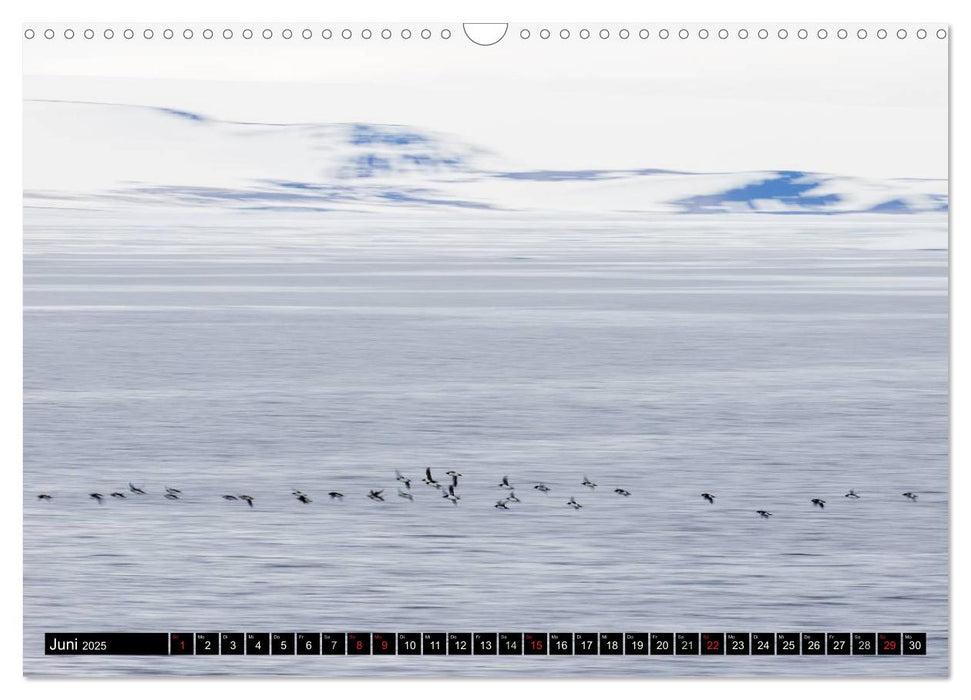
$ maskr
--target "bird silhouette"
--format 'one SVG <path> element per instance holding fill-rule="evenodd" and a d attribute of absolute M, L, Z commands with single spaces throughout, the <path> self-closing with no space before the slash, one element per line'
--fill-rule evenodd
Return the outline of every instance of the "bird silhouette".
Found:
<path fill-rule="evenodd" d="M 627 497 L 631 495 L 631 492 L 625 489 L 621 488 L 615 488 L 614 491 L 616 494 Z"/>
<path fill-rule="evenodd" d="M 423 483 L 436 488 L 441 488 L 441 484 L 434 479 L 431 472 L 430 467 L 426 467 L 426 475 L 424 479 L 423 478 Z"/>
<path fill-rule="evenodd" d="M 713 504 L 715 500 L 715 496 L 712 494 L 706 492 L 701 494 L 701 497 L 708 501 L 711 504 Z"/>
<path fill-rule="evenodd" d="M 101 504 L 104 497 L 103 494 L 97 493 L 92 493 L 88 495 L 90 496 L 89 497 L 95 500 L 100 504 Z"/>
<path fill-rule="evenodd" d="M 383 491 L 383 489 L 379 490 L 371 490 L 368 494 L 368 498 L 372 500 L 379 501 L 384 501 L 384 499 L 381 495 Z"/>
<path fill-rule="evenodd" d="M 583 477 L 582 485 L 587 487 L 593 490 L 597 487 L 597 484 L 593 482 L 585 475 Z"/>
<path fill-rule="evenodd" d="M 818 508 L 823 509 L 825 505 L 825 500 L 818 498 L 814 498 L 810 500 L 814 505 L 820 507 Z"/>
<path fill-rule="evenodd" d="M 757 510 L 756 513 L 760 515 L 762 518 L 767 519 L 773 515 L 773 514 L 767 511 L 763 510 Z"/>
<path fill-rule="evenodd" d="M 911 500 L 912 501 L 917 501 L 918 498 L 918 494 L 909 491 L 902 494 L 905 497 Z"/>
<path fill-rule="evenodd" d="M 146 493 L 146 492 L 140 488 L 136 487 L 130 482 L 129 483 L 129 487 L 131 491 L 132 492 L 136 494 L 143 495 L 147 494 Z"/>

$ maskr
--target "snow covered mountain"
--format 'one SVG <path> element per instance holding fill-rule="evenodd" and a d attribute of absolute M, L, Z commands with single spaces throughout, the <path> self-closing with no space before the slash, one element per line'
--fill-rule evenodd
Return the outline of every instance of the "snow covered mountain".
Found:
<path fill-rule="evenodd" d="M 696 173 L 654 169 L 569 171 L 514 167 L 493 152 L 459 142 L 447 135 L 399 125 L 348 123 L 324 124 L 270 124 L 221 121 L 177 109 L 83 102 L 29 101 L 24 102 L 24 194 L 26 206 L 107 209 L 151 205 L 321 211 L 476 210 L 547 212 L 833 214 L 871 212 L 899 214 L 948 210 L 946 179 L 868 179 L 788 170 L 726 173 Z"/>

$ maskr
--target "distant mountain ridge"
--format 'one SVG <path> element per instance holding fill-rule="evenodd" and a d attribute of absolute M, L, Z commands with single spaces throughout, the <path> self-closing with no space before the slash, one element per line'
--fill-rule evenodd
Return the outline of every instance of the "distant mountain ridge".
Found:
<path fill-rule="evenodd" d="M 363 123 L 307 124 L 271 124 L 222 121 L 181 109 L 83 102 L 31 101 L 24 102 L 25 203 L 31 206 L 118 207 L 149 204 L 318 211 L 411 209 L 416 210 L 466 209 L 544 212 L 837 214 L 946 212 L 949 204 L 946 179 L 871 179 L 788 170 L 723 173 L 699 173 L 649 168 L 630 170 L 561 170 L 513 168 L 494 153 L 444 135 L 407 126 Z"/>

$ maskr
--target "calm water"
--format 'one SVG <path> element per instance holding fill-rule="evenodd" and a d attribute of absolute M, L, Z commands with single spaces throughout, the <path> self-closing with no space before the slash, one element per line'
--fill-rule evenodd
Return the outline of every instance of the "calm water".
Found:
<path fill-rule="evenodd" d="M 852 220 L 776 217 L 732 220 L 701 218 L 582 225 L 540 221 L 414 225 L 321 220 L 152 223 L 26 213 L 24 346 L 25 672 L 29 674 L 572 675 L 945 675 L 948 671 L 947 222 L 905 216 Z M 927 631 L 928 657 L 575 658 L 78 658 L 41 656 L 43 631 Z M 456 507 L 419 482 L 423 467 L 463 472 Z M 124 490 L 130 480 L 150 493 L 98 506 L 87 493 Z M 507 512 L 493 508 L 508 473 L 522 502 Z M 395 468 L 414 478 L 414 503 L 396 497 Z M 252 493 L 256 507 L 220 500 L 222 493 Z M 162 499 L 165 485 L 183 490 L 181 502 Z M 385 488 L 385 504 L 364 497 L 371 488 Z M 307 491 L 313 503 L 296 503 L 292 489 Z M 584 473 L 600 485 L 594 492 L 580 485 Z M 342 503 L 327 501 L 334 488 L 347 495 Z M 714 506 L 698 497 L 704 490 L 718 495 Z M 812 497 L 827 499 L 826 510 L 812 509 Z M 571 495 L 585 506 L 578 512 L 565 505 Z"/>

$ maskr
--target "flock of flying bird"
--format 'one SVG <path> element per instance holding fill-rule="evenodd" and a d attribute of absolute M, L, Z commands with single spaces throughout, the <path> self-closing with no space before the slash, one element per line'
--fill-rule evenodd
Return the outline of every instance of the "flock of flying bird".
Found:
<path fill-rule="evenodd" d="M 430 467 L 426 468 L 422 483 L 436 490 L 443 498 L 457 506 L 461 498 L 457 491 L 462 474 L 453 470 L 445 472 L 449 478 L 443 481 L 435 480 Z M 509 504 L 521 502 L 515 493 L 515 487 L 510 481 L 508 476 L 503 476 L 498 486 L 505 493 L 493 506 L 500 510 L 510 510 Z M 106 496 L 99 492 L 90 493 L 88 497 L 101 504 L 108 498 L 120 500 L 133 496 L 144 496 L 148 493 L 130 482 L 128 492 L 114 491 Z M 412 480 L 395 469 L 396 479 L 401 485 L 397 489 L 397 496 L 413 502 Z M 227 501 L 244 501 L 250 508 L 254 507 L 254 497 L 245 494 L 239 495 L 225 494 L 220 497 Z M 165 487 L 164 498 L 173 501 L 182 499 L 181 489 Z M 385 502 L 384 489 L 371 489 L 367 494 L 368 499 L 378 502 Z M 297 501 L 306 504 L 313 502 L 308 494 L 300 490 L 290 492 Z M 532 485 L 533 490 L 546 494 L 551 492 L 551 488 L 544 483 L 540 482 Z M 584 475 L 580 485 L 592 491 L 599 486 Z M 565 505 L 576 510 L 584 508 L 572 495 Z M 612 492 L 622 497 L 631 497 L 631 491 L 617 486 Z M 328 491 L 327 496 L 332 500 L 343 500 L 344 494 L 338 491 Z M 820 498 L 811 498 L 812 507 L 825 508 L 826 501 Z M 699 495 L 710 504 L 714 504 L 716 495 L 706 492 Z M 917 501 L 919 495 L 909 490 L 901 495 L 912 501 Z M 771 518 L 774 514 L 766 510 L 755 510 L 756 514 L 765 519 Z M 852 489 L 843 496 L 849 499 L 860 499 L 859 495 Z M 36 497 L 43 501 L 53 501 L 53 495 L 42 493 Z"/>

